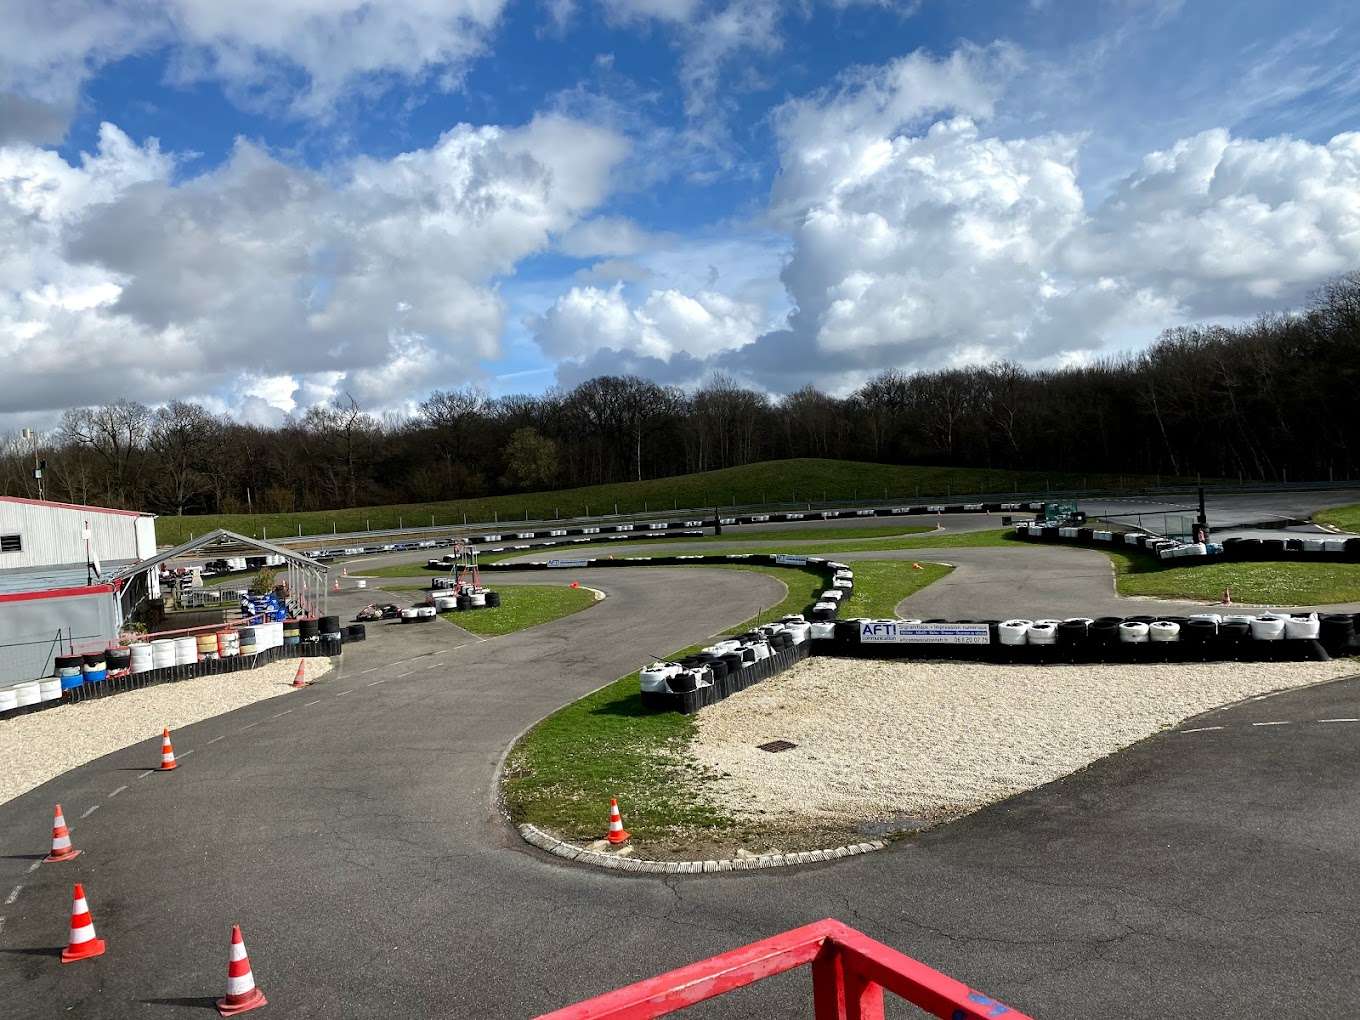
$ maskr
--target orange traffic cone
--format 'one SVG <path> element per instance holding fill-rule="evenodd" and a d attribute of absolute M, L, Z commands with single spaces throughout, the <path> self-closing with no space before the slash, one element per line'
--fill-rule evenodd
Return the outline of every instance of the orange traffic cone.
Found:
<path fill-rule="evenodd" d="M 923 566 L 918 562 L 912 562 L 912 569 L 918 571 L 923 570 Z"/>
<path fill-rule="evenodd" d="M 233 925 L 230 948 L 226 996 L 215 1003 L 221 1016 L 232 1016 L 265 1005 L 266 1000 L 262 992 L 256 987 L 239 925 Z"/>
<path fill-rule="evenodd" d="M 51 853 L 43 860 L 47 862 L 57 862 L 71 860 L 81 852 L 73 847 L 60 804 L 56 804 L 54 814 Z"/>
<path fill-rule="evenodd" d="M 304 660 L 300 658 L 292 685 L 293 688 L 301 688 L 306 686 L 304 678 Z"/>
<path fill-rule="evenodd" d="M 1232 604 L 1230 588 L 1226 587 L 1224 588 L 1222 598 L 1222 605 L 1231 606 Z"/>
<path fill-rule="evenodd" d="M 572 589 L 579 589 L 580 586 L 578 581 L 574 581 L 568 586 Z"/>
<path fill-rule="evenodd" d="M 177 765 L 175 758 L 168 727 L 163 729 L 162 741 L 161 762 L 159 768 L 160 771 L 167 771 L 175 769 Z"/>
<path fill-rule="evenodd" d="M 617 799 L 611 797 L 609 826 L 606 839 L 612 844 L 621 844 L 629 839 L 630 835 L 623 827 Z"/>
<path fill-rule="evenodd" d="M 341 591 L 340 580 L 338 578 L 333 582 L 332 591 L 337 592 Z"/>
<path fill-rule="evenodd" d="M 68 945 L 61 953 L 61 963 L 67 963 L 102 955 L 106 949 L 105 941 L 97 938 L 83 887 L 79 882 L 74 886 Z"/>

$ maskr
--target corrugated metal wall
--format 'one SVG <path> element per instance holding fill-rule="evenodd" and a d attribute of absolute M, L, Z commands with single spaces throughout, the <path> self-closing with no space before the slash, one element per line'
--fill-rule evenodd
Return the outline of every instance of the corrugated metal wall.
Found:
<path fill-rule="evenodd" d="M 117 641 L 117 597 L 109 592 L 77 596 L 0 602 L 0 686 L 55 674 L 54 657 L 68 653 L 73 643 L 76 652 L 99 650 Z"/>
<path fill-rule="evenodd" d="M 0 570 L 86 563 L 86 553 L 82 532 L 83 522 L 90 522 L 94 550 L 101 561 L 134 561 L 154 554 L 154 520 L 123 514 L 102 513 L 87 509 L 74 509 L 0 501 L 0 535 L 20 534 L 22 543 L 22 551 L 0 553 Z M 138 547 L 149 545 L 145 551 Z"/>

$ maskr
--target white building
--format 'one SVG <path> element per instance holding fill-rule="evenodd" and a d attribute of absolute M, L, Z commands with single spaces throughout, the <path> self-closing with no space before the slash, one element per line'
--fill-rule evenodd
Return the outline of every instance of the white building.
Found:
<path fill-rule="evenodd" d="M 55 655 L 100 650 L 116 640 L 122 619 L 117 586 L 109 580 L 121 568 L 156 554 L 154 516 L 144 513 L 4 496 L 0 496 L 0 685 L 52 675 Z"/>

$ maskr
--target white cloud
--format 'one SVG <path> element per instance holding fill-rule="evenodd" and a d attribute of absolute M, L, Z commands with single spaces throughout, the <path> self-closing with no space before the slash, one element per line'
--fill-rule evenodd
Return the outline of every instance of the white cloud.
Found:
<path fill-rule="evenodd" d="M 601 0 L 606 11 L 613 19 L 623 21 L 649 19 L 678 23 L 688 21 L 700 5 L 700 0 Z"/>
<path fill-rule="evenodd" d="M 574 287 L 560 298 L 534 326 L 540 345 L 551 358 L 586 358 L 601 348 L 667 361 L 681 353 L 703 358 L 750 343 L 763 328 L 763 310 L 758 304 L 738 302 L 723 294 L 703 290 L 692 295 L 669 289 L 652 291 L 638 307 L 630 307 L 623 296 L 621 283 L 607 290 L 591 287 Z"/>
<path fill-rule="evenodd" d="M 562 237 L 558 247 L 563 253 L 573 257 L 586 258 L 601 256 L 629 256 L 658 246 L 664 240 L 639 226 L 635 221 L 620 216 L 602 216 L 583 221 L 577 224 Z"/>
<path fill-rule="evenodd" d="M 254 145 L 239 141 L 229 160 L 211 173 L 180 183 L 173 180 L 173 162 L 153 144 L 137 147 L 116 127 L 104 125 L 98 152 L 72 167 L 53 153 L 24 145 L 0 149 L 0 352 L 14 367 L 0 382 L 0 401 L 16 409 L 43 409 L 125 396 L 146 400 L 228 391 L 257 398 L 277 396 L 279 383 L 264 391 L 250 380 L 285 377 L 303 396 L 347 390 L 371 408 L 392 405 L 423 389 L 464 378 L 499 352 L 504 313 L 495 282 L 602 201 L 627 146 L 618 135 L 588 124 L 549 115 L 518 128 L 456 126 L 431 147 L 384 160 L 360 159 L 321 174 L 284 164 Z"/>
<path fill-rule="evenodd" d="M 303 115 L 324 114 L 340 94 L 358 84 L 379 85 L 385 77 L 417 79 L 436 69 L 444 86 L 456 84 L 469 60 L 482 53 L 506 0 L 291 0 L 282 4 L 267 0 L 166 0 L 154 4 L 139 0 L 0 0 L 0 93 L 15 93 L 71 110 L 82 81 L 98 67 L 132 54 L 167 45 L 174 53 L 178 75 L 185 80 L 210 78 L 221 81 L 239 102 L 278 102 Z"/>
<path fill-rule="evenodd" d="M 720 366 L 776 390 L 811 382 L 841 390 L 880 368 L 928 368 L 1006 357 L 1034 363 L 1065 364 L 1148 343 L 1161 329 L 1192 318 L 1232 319 L 1294 304 L 1327 277 L 1360 266 L 1360 134 L 1341 134 L 1322 144 L 1292 138 L 1236 139 L 1226 129 L 1207 131 L 1150 154 L 1099 203 L 1084 194 L 1078 178 L 1079 138 L 1059 133 L 999 137 L 986 129 L 1021 55 L 996 47 L 962 50 L 942 60 L 920 54 L 848 75 L 841 87 L 786 104 L 776 115 L 781 171 L 771 195 L 771 220 L 788 231 L 793 249 L 781 277 L 792 310 L 784 327 L 747 340 L 739 332 L 761 317 L 722 317 L 694 327 L 710 330 L 707 340 L 671 342 L 667 331 L 643 328 L 657 320 L 652 304 L 659 293 L 676 306 L 682 294 L 733 293 L 712 283 L 573 294 L 574 332 L 559 352 L 589 365 L 608 362 L 604 349 L 650 359 L 661 369 L 678 358 L 689 377 Z M 551 346 L 558 321 L 549 315 L 539 340 Z"/>

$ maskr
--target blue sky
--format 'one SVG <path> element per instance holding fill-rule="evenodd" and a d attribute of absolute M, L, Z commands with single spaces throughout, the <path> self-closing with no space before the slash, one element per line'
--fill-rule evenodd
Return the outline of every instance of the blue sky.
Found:
<path fill-rule="evenodd" d="M 1352 46 L 1360 20 L 1353 3 L 1178 0 L 435 0 L 251 2 L 70 0 L 66 5 L 0 0 L 0 22 L 19 27 L 0 40 L 0 223 L 12 239 L 0 252 L 0 349 L 28 368 L 0 382 L 0 426 L 53 420 L 64 407 L 123 395 L 153 403 L 185 395 L 249 420 L 267 421 L 350 392 L 371 410 L 404 413 L 432 389 L 476 384 L 493 393 L 533 391 L 607 371 L 633 371 L 689 387 L 720 371 L 778 395 L 810 382 L 844 393 L 887 367 L 908 371 L 1007 358 L 1036 366 L 1070 364 L 1152 343 L 1161 329 L 1188 321 L 1235 321 L 1302 302 L 1327 277 L 1360 268 L 1360 64 Z"/>

